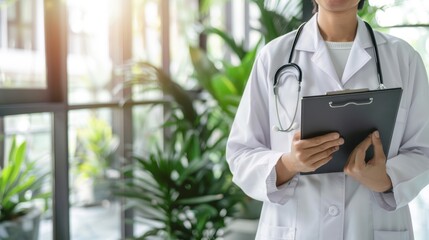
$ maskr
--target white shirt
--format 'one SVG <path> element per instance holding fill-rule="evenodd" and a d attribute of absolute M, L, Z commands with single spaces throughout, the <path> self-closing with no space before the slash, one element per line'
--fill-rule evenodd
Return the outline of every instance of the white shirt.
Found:
<path fill-rule="evenodd" d="M 375 31 L 384 81 L 386 88 L 403 87 L 403 93 L 391 144 L 387 158 L 387 172 L 393 183 L 393 193 L 375 193 L 343 173 L 335 173 L 315 175 L 297 175 L 283 185 L 276 188 L 276 177 L 275 166 L 282 154 L 289 152 L 294 132 L 288 133 L 276 132 L 271 129 L 277 122 L 273 89 L 273 78 L 277 69 L 287 62 L 295 31 L 272 41 L 259 52 L 236 115 L 227 144 L 227 160 L 233 175 L 233 180 L 248 196 L 264 202 L 256 238 L 261 240 L 278 239 L 293 239 L 302 240 L 327 239 L 332 240 L 413 239 L 413 232 L 408 204 L 429 181 L 429 109 L 427 105 L 429 93 L 426 71 L 419 54 L 403 40 Z M 362 88 L 377 89 L 378 83 L 373 46 L 364 23 L 359 19 L 357 33 L 349 57 L 340 80 L 330 57 L 329 52 L 317 26 L 317 14 L 306 25 L 296 46 L 293 61 L 302 68 L 303 75 L 301 96 L 324 94 L 328 91 Z M 279 100 L 281 107 L 279 114 L 285 125 L 290 124 L 293 114 L 298 93 L 295 75 L 291 73 L 283 75 L 279 83 Z M 300 104 L 295 121 L 300 122 Z"/>
<path fill-rule="evenodd" d="M 348 59 L 353 43 L 354 42 L 335 42 L 325 41 L 328 50 L 331 57 L 332 62 L 339 78 L 340 79 L 341 79 Z"/>

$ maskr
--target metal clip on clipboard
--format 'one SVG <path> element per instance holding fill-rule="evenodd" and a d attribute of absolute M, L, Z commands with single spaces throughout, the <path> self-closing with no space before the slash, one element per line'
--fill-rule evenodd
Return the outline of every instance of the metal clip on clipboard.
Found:
<path fill-rule="evenodd" d="M 373 103 L 373 98 L 369 98 L 368 101 L 359 101 L 361 102 L 355 101 L 350 101 L 339 103 L 335 103 L 331 101 L 329 102 L 329 106 L 332 108 L 336 108 L 347 107 L 349 105 L 354 105 L 359 106 L 368 105 Z"/>
<path fill-rule="evenodd" d="M 354 105 L 359 106 L 372 104 L 373 102 L 373 98 L 369 98 L 367 101 L 357 100 L 351 100 L 344 102 L 335 102 L 331 101 L 329 102 L 329 106 L 332 108 L 339 108 L 346 107 L 349 105 Z M 360 89 L 348 89 L 336 91 L 331 91 L 326 93 L 326 95 L 331 95 L 344 94 L 353 93 L 366 92 L 370 90 L 367 88 L 362 88 Z"/>

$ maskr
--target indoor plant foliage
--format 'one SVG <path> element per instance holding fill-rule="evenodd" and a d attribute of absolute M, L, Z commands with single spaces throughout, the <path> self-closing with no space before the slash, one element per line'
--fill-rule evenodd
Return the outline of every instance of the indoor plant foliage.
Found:
<path fill-rule="evenodd" d="M 198 48 L 191 48 L 191 55 L 195 68 L 195 75 L 199 85 L 199 89 L 191 91 L 182 87 L 167 74 L 160 69 L 146 62 L 137 61 L 124 65 L 117 71 L 126 81 L 116 88 L 117 91 L 138 85 L 145 91 L 161 90 L 165 101 L 157 103 L 168 105 L 170 114 L 166 123 L 162 125 L 167 134 L 162 147 L 148 146 L 152 150 L 144 156 L 136 156 L 129 170 L 124 173 L 125 179 L 115 191 L 119 195 L 124 196 L 136 212 L 139 220 L 151 229 L 140 238 L 145 239 L 155 235 L 162 239 L 216 239 L 224 234 L 226 222 L 236 217 L 238 207 L 248 200 L 240 189 L 232 183 L 232 177 L 225 160 L 225 146 L 231 123 L 258 50 L 259 44 L 250 50 L 245 50 L 242 45 L 236 44 L 233 38 L 219 30 L 207 28 L 206 33 L 216 34 L 224 38 L 235 50 L 240 61 L 239 65 L 223 62 L 222 68 L 217 68 L 204 51 Z M 265 14 L 273 16 L 272 10 Z M 267 22 L 274 19 L 264 18 Z M 281 16 L 276 14 L 275 19 Z"/>
<path fill-rule="evenodd" d="M 77 132 L 76 149 L 74 154 L 73 171 L 76 176 L 75 183 L 75 187 L 77 190 L 78 204 L 97 204 L 109 197 L 109 181 L 112 177 L 110 173 L 115 173 L 113 160 L 115 152 L 119 144 L 119 140 L 117 136 L 113 134 L 112 129 L 106 121 L 95 117 L 90 118 L 87 126 L 78 129 Z"/>
<path fill-rule="evenodd" d="M 15 138 L 13 138 L 8 159 L 4 168 L 0 170 L 0 239 L 38 239 L 38 226 L 40 221 L 41 211 L 36 203 L 36 199 L 45 200 L 50 197 L 50 193 L 42 187 L 49 173 L 41 173 L 36 170 L 35 166 L 36 162 L 30 162 L 26 157 L 26 143 L 25 141 L 18 144 Z"/>
<path fill-rule="evenodd" d="M 229 175 L 224 166 L 219 160 L 222 156 L 219 146 L 225 144 L 221 141 L 217 141 L 218 137 L 213 134 L 216 127 L 222 119 L 220 115 L 215 117 L 212 113 L 201 114 L 199 121 L 207 123 L 207 138 L 201 138 L 199 129 L 183 131 L 178 126 L 189 124 L 185 121 L 180 120 L 180 116 L 173 117 L 175 124 L 175 130 L 168 143 L 163 149 L 159 147 L 144 157 L 134 157 L 135 162 L 124 174 L 126 180 L 119 185 L 116 192 L 127 199 L 130 207 L 135 210 L 138 221 L 143 223 L 151 229 L 138 239 L 149 239 L 154 236 L 160 239 L 215 239 L 225 234 L 225 227 L 229 218 L 233 216 L 237 205 L 242 199 L 242 194 L 237 188 L 233 186 Z"/>
<path fill-rule="evenodd" d="M 166 105 L 170 111 L 167 116 L 167 120 L 159 126 L 167 132 L 163 147 L 157 146 L 146 146 L 149 152 L 143 156 L 134 156 L 132 164 L 124 174 L 125 180 L 115 187 L 115 193 L 124 197 L 136 213 L 138 222 L 142 222 L 146 226 L 150 226 L 150 230 L 138 238 L 144 239 L 155 236 L 161 239 L 213 239 L 224 234 L 226 223 L 233 215 L 237 206 L 243 199 L 243 193 L 232 183 L 230 174 L 224 159 L 226 139 L 228 134 L 229 125 L 224 113 L 214 101 L 203 97 L 204 92 L 191 92 L 186 90 L 174 81 L 170 76 L 151 64 L 143 62 L 135 62 L 125 66 L 122 70 L 125 77 L 128 81 L 121 87 L 139 84 L 145 86 L 146 91 L 162 90 L 165 100 L 154 103 Z"/>
<path fill-rule="evenodd" d="M 88 125 L 77 130 L 77 147 L 75 155 L 77 159 L 77 171 L 80 176 L 84 178 L 103 178 L 106 174 L 107 168 L 112 166 L 113 160 L 112 162 L 113 155 L 117 148 L 119 143 L 118 136 L 114 135 L 110 126 L 108 123 L 98 118 L 93 117 L 89 119 Z"/>
<path fill-rule="evenodd" d="M 201 87 L 210 94 L 231 121 L 234 116 L 252 68 L 259 49 L 265 44 L 276 38 L 297 28 L 302 22 L 298 16 L 301 2 L 287 1 L 269 1 L 269 3 L 263 0 L 248 0 L 256 6 L 260 14 L 258 26 L 252 26 L 252 29 L 260 34 L 260 40 L 252 46 L 246 48 L 243 43 L 238 42 L 230 32 L 204 24 L 202 34 L 204 34 L 222 39 L 232 55 L 233 59 L 238 60 L 233 63 L 233 61 L 213 59 L 210 56 L 210 48 L 207 50 L 194 46 L 190 47 L 191 60 L 195 70 L 195 76 Z M 203 11 L 200 15 L 205 15 Z"/>

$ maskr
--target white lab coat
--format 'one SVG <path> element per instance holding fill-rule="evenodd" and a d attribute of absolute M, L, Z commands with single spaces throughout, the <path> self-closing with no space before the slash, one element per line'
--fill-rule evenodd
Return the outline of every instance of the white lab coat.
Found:
<path fill-rule="evenodd" d="M 387 161 L 387 171 L 393 183 L 393 193 L 375 193 L 343 173 L 335 173 L 316 175 L 297 175 L 283 186 L 275 187 L 276 177 L 275 166 L 281 155 L 290 150 L 293 133 L 274 132 L 271 127 L 278 125 L 275 109 L 275 101 L 273 93 L 273 80 L 276 70 L 287 62 L 295 32 L 293 32 L 274 40 L 265 46 L 259 53 L 237 112 L 227 144 L 227 160 L 233 175 L 233 180 L 246 194 L 255 199 L 263 201 L 263 205 L 256 239 L 266 240 L 273 239 L 307 239 L 352 240 L 413 239 L 413 232 L 408 204 L 429 181 L 429 95 L 426 71 L 418 53 L 403 40 L 375 31 L 385 87 L 403 87 L 403 94 Z M 302 69 L 303 75 L 301 96 L 324 94 L 328 91 L 347 89 L 364 88 L 376 89 L 378 84 L 374 50 L 367 30 L 363 22 L 359 19 L 357 34 L 341 80 L 338 78 L 327 49 L 317 27 L 317 14 L 306 25 L 297 44 L 293 59 Z M 293 74 L 286 74 L 280 78 L 279 97 L 280 104 L 279 111 L 284 127 L 288 126 L 292 119 L 297 97 L 297 80 L 293 78 Z M 300 105 L 294 122 L 300 123 Z"/>

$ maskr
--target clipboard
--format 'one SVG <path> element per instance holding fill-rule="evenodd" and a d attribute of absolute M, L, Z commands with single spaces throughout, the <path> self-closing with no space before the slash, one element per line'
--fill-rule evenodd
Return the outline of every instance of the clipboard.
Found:
<path fill-rule="evenodd" d="M 332 132 L 339 132 L 345 141 L 338 151 L 333 154 L 333 159 L 329 162 L 313 172 L 301 173 L 303 175 L 322 173 L 343 172 L 343 169 L 352 150 L 373 131 L 378 130 L 382 141 L 383 149 L 386 155 L 388 154 L 395 124 L 402 93 L 402 88 L 392 88 L 388 89 L 342 92 L 335 94 L 335 92 L 328 95 L 306 96 L 302 98 L 301 102 L 302 106 L 301 111 L 301 139 L 311 138 Z M 370 159 L 374 154 L 371 146 L 366 155 L 366 160 Z"/>

